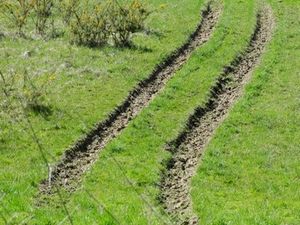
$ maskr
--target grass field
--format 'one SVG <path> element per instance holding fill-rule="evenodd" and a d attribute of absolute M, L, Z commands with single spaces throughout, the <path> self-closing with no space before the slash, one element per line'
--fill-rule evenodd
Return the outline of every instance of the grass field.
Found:
<path fill-rule="evenodd" d="M 107 47 L 100 50 L 70 45 L 64 38 L 47 41 L 3 38 L 0 43 L 0 67 L 2 72 L 6 73 L 10 70 L 22 71 L 26 68 L 30 72 L 46 78 L 56 76 L 48 88 L 47 102 L 53 110 L 52 114 L 46 118 L 32 114 L 30 120 L 45 150 L 57 158 L 63 153 L 64 149 L 75 142 L 79 137 L 90 129 L 95 123 L 104 119 L 110 111 L 122 101 L 139 80 L 145 78 L 162 59 L 185 41 L 189 34 L 193 31 L 199 20 L 200 1 L 195 4 L 192 0 L 174 2 L 173 1 L 147 1 L 150 7 L 158 8 L 159 12 L 152 15 L 148 20 L 149 26 L 154 32 L 150 35 L 138 35 L 134 41 L 138 49 L 119 49 Z M 2 200 L 5 210 L 5 216 L 9 218 L 13 216 L 19 221 L 32 213 L 32 207 L 33 196 L 37 191 L 37 184 L 46 175 L 47 171 L 37 148 L 25 124 L 14 123 L 13 126 L 1 125 L 0 154 L 0 168 L 1 192 L 6 194 Z M 25 51 L 30 51 L 32 56 L 24 60 L 23 55 Z M 5 17 L 1 16 L 1 27 L 7 24 Z M 165 9 L 159 9 L 162 3 L 166 4 Z"/>
<path fill-rule="evenodd" d="M 205 104 L 211 88 L 224 68 L 246 48 L 254 29 L 259 2 L 244 0 L 237 1 L 223 0 L 216 3 L 222 6 L 222 14 L 211 39 L 202 47 L 196 50 L 186 64 L 166 85 L 165 89 L 129 125 L 123 132 L 104 148 L 97 162 L 84 178 L 79 190 L 71 195 L 63 195 L 67 200 L 64 206 L 59 199 L 47 205 L 35 205 L 39 182 L 47 176 L 47 169 L 25 123 L 14 122 L 12 126 L 1 120 L 0 141 L 0 224 L 17 224 L 24 220 L 26 224 L 66 224 L 71 223 L 66 216 L 66 206 L 74 224 L 163 224 L 171 222 L 171 218 L 163 212 L 163 208 L 158 201 L 161 173 L 172 154 L 164 150 L 166 143 L 174 139 L 183 128 L 189 116 L 197 106 Z M 295 0 L 280 1 L 268 0 L 274 11 L 276 23 L 273 39 L 269 45 L 258 68 L 254 71 L 253 78 L 247 87 L 244 96 L 234 108 L 209 145 L 192 184 L 193 206 L 203 224 L 300 224 L 300 183 L 299 150 L 300 142 L 299 55 L 300 50 L 299 29 L 300 4 Z M 65 149 L 86 132 L 97 122 L 103 120 L 126 96 L 136 83 L 148 76 L 156 64 L 184 42 L 200 21 L 199 10 L 208 2 L 188 0 L 174 1 L 151 0 L 146 2 L 152 7 L 160 9 L 147 19 L 147 26 L 156 31 L 149 34 L 138 34 L 134 39 L 135 48 L 120 49 L 112 47 L 92 49 L 70 45 L 64 37 L 48 41 L 4 38 L 0 39 L 0 70 L 5 74 L 12 70 L 20 71 L 24 70 L 46 79 L 54 77 L 47 88 L 46 100 L 52 112 L 47 116 L 31 113 L 29 119 L 45 151 L 55 157 L 50 162 L 59 159 Z M 9 29 L 4 18 L 0 17 L 0 28 Z M 22 57 L 27 50 L 32 55 L 28 58 Z"/>
<path fill-rule="evenodd" d="M 163 168 L 162 162 L 168 159 L 169 155 L 164 149 L 165 143 L 173 139 L 182 128 L 188 116 L 198 104 L 204 103 L 211 86 L 215 81 L 223 66 L 228 64 L 246 45 L 253 31 L 255 23 L 255 4 L 245 1 L 239 4 L 228 2 L 224 4 L 224 13 L 212 38 L 204 47 L 195 52 L 184 68 L 171 79 L 163 93 L 154 100 L 149 107 L 138 116 L 121 135 L 104 149 L 98 161 L 86 178 L 83 184 L 83 190 L 76 193 L 67 207 L 72 209 L 79 207 L 73 215 L 78 224 L 89 224 L 99 220 L 103 224 L 115 222 L 108 213 L 99 214 L 99 204 L 91 200 L 86 191 L 93 194 L 95 198 L 102 202 L 123 224 L 161 224 L 164 217 L 156 199 L 159 190 L 158 185 L 160 181 L 160 172 Z M 46 207 L 39 211 L 39 215 L 46 220 L 55 218 L 59 221 L 66 216 L 61 208 Z M 151 208 L 140 198 L 142 194 L 155 209 Z M 124 177 L 124 173 L 133 184 L 135 189 Z M 244 10 L 236 10 L 239 6 Z M 116 165 L 115 159 L 120 163 Z M 118 165 L 122 165 L 122 171 Z M 235 43 L 234 48 L 231 46 Z"/>
<path fill-rule="evenodd" d="M 197 176 L 193 179 L 192 192 L 195 209 L 204 224 L 300 224 L 300 195 L 299 188 L 300 182 L 299 178 L 300 166 L 299 160 L 300 132 L 299 127 L 300 123 L 299 110 L 300 76 L 299 65 L 300 47 L 299 32 L 300 18 L 299 20 L 300 6 L 298 1 L 287 1 L 279 3 L 275 1 L 270 1 L 276 17 L 276 28 L 273 39 L 268 48 L 259 67 L 255 72 L 252 81 L 247 87 L 243 98 L 232 111 L 229 117 L 219 130 L 209 146 L 201 164 Z"/>

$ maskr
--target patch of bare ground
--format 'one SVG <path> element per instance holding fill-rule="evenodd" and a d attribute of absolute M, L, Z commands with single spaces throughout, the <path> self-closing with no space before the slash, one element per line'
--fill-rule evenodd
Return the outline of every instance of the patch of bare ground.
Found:
<path fill-rule="evenodd" d="M 100 151 L 126 127 L 131 120 L 137 116 L 164 87 L 169 79 L 178 71 L 189 58 L 193 51 L 204 43 L 207 42 L 211 35 L 217 22 L 220 12 L 219 10 L 214 10 L 208 5 L 206 9 L 202 13 L 202 19 L 195 32 L 190 37 L 185 44 L 173 53 L 163 62 L 155 68 L 148 78 L 140 82 L 134 90 L 130 92 L 125 101 L 114 110 L 106 120 L 96 125 L 94 129 L 72 147 L 66 151 L 63 157 L 59 163 L 49 171 L 49 178 L 42 181 L 39 187 L 40 193 L 43 197 L 55 193 L 56 188 L 63 188 L 70 192 L 76 189 L 80 183 L 83 174 L 90 169 L 97 159 Z"/>
<path fill-rule="evenodd" d="M 191 179 L 196 172 L 199 161 L 203 153 L 205 148 L 214 134 L 215 131 L 225 118 L 234 104 L 241 95 L 244 87 L 251 77 L 251 73 L 257 65 L 266 45 L 271 38 L 272 30 L 274 23 L 271 8 L 265 5 L 258 14 L 256 28 L 249 45 L 246 50 L 241 56 L 237 57 L 231 65 L 225 68 L 223 73 L 220 76 L 215 86 L 212 88 L 209 99 L 205 106 L 197 108 L 194 113 L 189 119 L 185 130 L 173 141 L 169 145 L 168 150 L 172 151 L 173 155 L 171 159 L 168 163 L 166 172 L 163 174 L 161 184 L 161 193 L 160 198 L 167 212 L 180 224 L 198 224 L 199 220 L 197 216 L 193 214 L 193 209 L 190 194 L 190 188 Z"/>

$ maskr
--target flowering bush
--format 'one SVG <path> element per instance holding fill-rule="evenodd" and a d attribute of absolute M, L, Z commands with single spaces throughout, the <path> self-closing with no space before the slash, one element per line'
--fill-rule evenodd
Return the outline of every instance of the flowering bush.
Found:
<path fill-rule="evenodd" d="M 35 23 L 36 33 L 44 37 L 51 21 L 54 27 L 54 18 L 60 18 L 69 29 L 70 33 L 70 41 L 75 44 L 93 47 L 101 46 L 111 41 L 115 46 L 130 46 L 131 42 L 132 34 L 136 33 L 144 28 L 144 22 L 150 13 L 140 0 L 133 0 L 126 4 L 121 4 L 116 0 L 104 0 L 91 6 L 79 0 L 4 0 L 1 5 L 3 5 L 5 13 L 15 25 L 18 29 L 18 34 L 23 34 L 23 29 L 27 22 L 30 15 Z M 60 13 L 59 17 L 53 16 L 55 7 Z"/>
<path fill-rule="evenodd" d="M 101 5 L 98 5 L 90 9 L 76 10 L 78 11 L 74 12 L 75 18 L 70 22 L 71 40 L 74 43 L 91 47 L 95 47 L 100 46 L 106 44 L 109 36 L 109 33 L 107 29 L 107 21 L 105 18 L 105 14 Z"/>
<path fill-rule="evenodd" d="M 106 11 L 108 15 L 107 18 L 108 18 L 109 28 L 110 34 L 116 46 L 126 46 L 130 45 L 131 38 L 132 34 L 137 32 L 144 28 L 144 22 L 147 17 L 149 13 L 139 0 L 133 0 L 130 5 L 120 6 L 116 0 L 110 0 L 106 5 L 107 10 Z"/>
<path fill-rule="evenodd" d="M 75 19 L 71 23 L 71 35 L 73 42 L 92 47 L 99 46 L 107 43 L 111 39 L 116 46 L 130 46 L 132 34 L 141 30 L 144 26 L 144 22 L 149 13 L 139 0 L 133 0 L 129 5 L 121 5 L 115 0 L 109 0 L 104 3 L 97 5 L 91 9 L 87 9 L 75 12 Z"/>

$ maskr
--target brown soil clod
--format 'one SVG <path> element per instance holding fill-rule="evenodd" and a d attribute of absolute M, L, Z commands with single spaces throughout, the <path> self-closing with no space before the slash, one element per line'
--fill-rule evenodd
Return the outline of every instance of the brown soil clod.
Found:
<path fill-rule="evenodd" d="M 243 55 L 236 58 L 232 64 L 224 69 L 224 71 L 220 76 L 216 84 L 211 91 L 209 100 L 204 107 L 197 108 L 194 113 L 189 119 L 186 129 L 173 141 L 169 145 L 168 150 L 172 151 L 173 155 L 167 166 L 167 170 L 163 173 L 161 184 L 161 193 L 160 198 L 167 212 L 180 224 L 198 224 L 198 217 L 194 215 L 190 193 L 190 184 L 192 176 L 195 174 L 201 156 L 206 146 L 209 142 L 218 126 L 222 123 L 231 108 L 236 101 L 242 94 L 243 89 L 245 85 L 250 78 L 252 70 L 257 65 L 267 43 L 270 40 L 274 23 L 271 8 L 265 5 L 258 14 L 256 28 L 249 45 Z"/>
<path fill-rule="evenodd" d="M 105 147 L 107 143 L 120 134 L 122 130 L 126 127 L 131 120 L 136 117 L 139 112 L 148 105 L 151 100 L 163 89 L 167 81 L 173 76 L 175 72 L 179 70 L 188 59 L 195 49 L 207 41 L 211 35 L 219 17 L 219 10 L 212 10 L 209 6 L 202 12 L 202 20 L 195 31 L 185 44 L 167 58 L 164 62 L 157 66 L 148 78 L 140 82 L 137 86 L 129 95 L 122 104 L 117 107 L 110 115 L 108 119 L 98 124 L 87 136 L 80 140 L 72 147 L 66 151 L 62 159 L 52 170 L 48 178 L 42 181 L 39 187 L 40 195 L 47 195 L 55 193 L 56 188 L 64 188 L 68 191 L 72 191 L 77 188 L 83 174 L 90 169 L 98 157 L 100 151 Z"/>

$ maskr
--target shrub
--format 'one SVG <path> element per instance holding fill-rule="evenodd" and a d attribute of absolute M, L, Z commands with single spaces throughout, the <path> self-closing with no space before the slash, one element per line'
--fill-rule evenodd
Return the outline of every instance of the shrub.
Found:
<path fill-rule="evenodd" d="M 17 29 L 17 34 L 22 36 L 24 35 L 23 30 L 23 29 L 27 22 L 33 6 L 33 1 L 35 0 L 7 0 L 3 2 L 2 3 L 3 13 L 9 18 L 11 22 Z"/>
<path fill-rule="evenodd" d="M 138 0 L 133 0 L 131 4 L 129 5 L 128 14 L 129 21 L 131 25 L 132 32 L 136 32 L 141 30 L 144 29 L 144 23 L 147 18 L 150 14 L 150 11 Z"/>
<path fill-rule="evenodd" d="M 83 45 L 91 47 L 96 47 L 104 45 L 111 41 L 117 46 L 130 46 L 131 42 L 132 34 L 137 32 L 144 28 L 144 22 L 148 16 L 149 12 L 140 0 L 134 0 L 130 3 L 125 4 L 121 4 L 116 0 L 106 0 L 91 7 L 89 4 L 80 4 L 80 0 L 5 0 L 5 12 L 18 29 L 18 34 L 23 34 L 23 27 L 25 26 L 29 16 L 33 14 L 33 18 L 35 25 L 36 33 L 43 36 L 51 23 L 54 29 L 54 6 L 58 7 L 63 22 L 69 26 L 70 34 L 70 41 L 78 45 Z"/>
<path fill-rule="evenodd" d="M 33 10 L 35 14 L 34 20 L 35 22 L 36 33 L 43 36 L 45 34 L 46 30 L 47 29 L 50 22 L 51 17 L 53 12 L 54 4 L 54 0 L 32 0 L 33 2 Z"/>
<path fill-rule="evenodd" d="M 65 24 L 69 25 L 72 17 L 74 16 L 74 13 L 78 11 L 78 9 L 80 1 L 78 0 L 61 0 L 59 8 L 59 10 L 61 14 L 62 19 Z"/>
<path fill-rule="evenodd" d="M 84 9 L 78 10 L 74 12 L 75 17 L 70 23 L 71 41 L 76 44 L 81 45 L 92 47 L 97 47 L 106 44 L 109 37 L 109 33 L 107 29 L 107 21 L 105 18 L 105 13 L 101 5 L 97 5 L 91 9 Z"/>
<path fill-rule="evenodd" d="M 127 5 L 121 5 L 115 0 L 109 0 L 92 8 L 88 8 L 81 10 L 76 9 L 73 13 L 75 18 L 70 22 L 71 39 L 73 43 L 93 47 L 101 46 L 108 43 L 111 39 L 116 46 L 130 46 L 132 34 L 139 31 L 144 28 L 144 20 L 148 17 L 149 13 L 139 0 L 135 0 Z"/>
<path fill-rule="evenodd" d="M 130 5 L 121 6 L 117 0 L 110 0 L 106 5 L 106 10 L 109 27 L 109 31 L 112 38 L 116 46 L 129 46 L 131 43 L 131 38 L 132 34 L 138 32 L 144 28 L 144 22 L 148 16 L 149 13 L 139 0 L 133 0 Z"/>
<path fill-rule="evenodd" d="M 54 6 L 54 0 L 6 0 L 0 7 L 4 8 L 4 13 L 17 28 L 19 35 L 24 35 L 23 29 L 27 22 L 31 14 L 33 13 L 36 15 L 33 17 L 35 24 L 36 32 L 41 35 L 44 35 L 47 28 L 49 24 L 52 14 Z"/>

